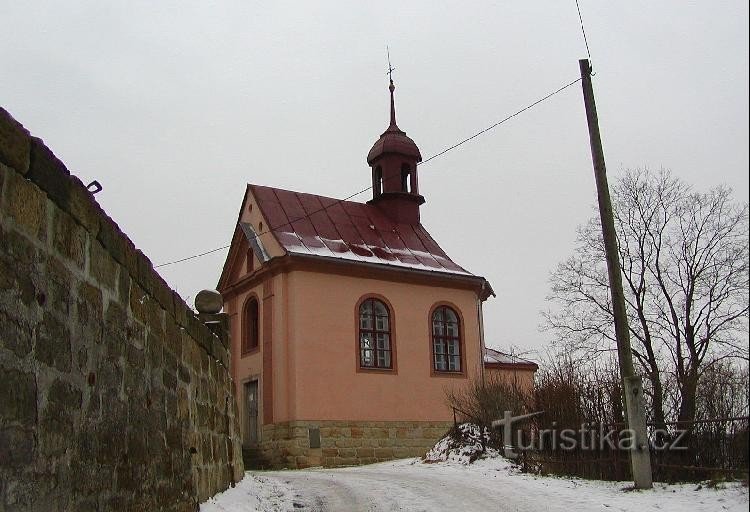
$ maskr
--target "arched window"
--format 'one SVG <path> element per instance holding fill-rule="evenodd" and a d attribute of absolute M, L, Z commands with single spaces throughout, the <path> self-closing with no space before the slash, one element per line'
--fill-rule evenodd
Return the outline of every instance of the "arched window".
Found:
<path fill-rule="evenodd" d="M 373 191 L 375 198 L 381 195 L 383 189 L 382 184 L 383 186 L 383 175 L 381 166 L 377 166 L 373 172 Z"/>
<path fill-rule="evenodd" d="M 362 302 L 359 308 L 359 332 L 360 366 L 364 368 L 373 368 L 392 369 L 392 346 L 390 313 L 388 307 L 378 299 L 368 298 Z"/>
<path fill-rule="evenodd" d="M 461 363 L 461 343 L 459 319 L 457 313 L 451 308 L 447 306 L 440 306 L 433 311 L 432 318 L 433 370 L 440 372 L 462 372 Z"/>
<path fill-rule="evenodd" d="M 403 164 L 401 171 L 401 191 L 409 193 L 411 192 L 410 187 L 411 187 L 410 178 L 410 172 L 411 170 L 409 164 Z"/>
<path fill-rule="evenodd" d="M 257 349 L 259 345 L 259 306 L 258 301 L 255 297 L 251 297 L 246 301 L 242 319 L 243 323 L 242 342 L 242 355 L 251 352 Z"/>

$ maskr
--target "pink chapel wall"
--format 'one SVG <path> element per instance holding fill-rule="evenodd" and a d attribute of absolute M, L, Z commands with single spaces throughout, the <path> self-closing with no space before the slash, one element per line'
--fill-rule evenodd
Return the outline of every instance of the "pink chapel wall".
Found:
<path fill-rule="evenodd" d="M 293 272 L 289 274 L 290 289 L 295 291 L 289 295 L 290 341 L 292 348 L 292 364 L 297 381 L 292 408 L 296 419 L 384 421 L 446 421 L 452 419 L 452 413 L 445 403 L 445 390 L 479 377 L 480 353 L 476 295 L 470 291 L 309 272 Z M 392 340 L 395 350 L 394 371 L 358 371 L 357 314 L 356 308 L 361 298 L 368 295 L 383 297 L 390 304 L 392 319 Z M 430 311 L 439 302 L 450 302 L 462 317 L 464 371 L 462 375 L 432 375 L 431 367 Z M 320 302 L 321 293 L 325 293 L 325 307 L 313 307 Z"/>
<path fill-rule="evenodd" d="M 402 420 L 447 421 L 453 417 L 445 402 L 445 388 L 465 385 L 467 381 L 478 378 L 480 354 L 476 296 L 472 291 L 426 286 L 303 271 L 290 271 L 269 278 L 273 295 L 273 421 L 306 420 L 345 420 L 395 421 Z M 395 367 L 393 371 L 366 372 L 358 371 L 357 356 L 356 307 L 360 299 L 368 294 L 385 298 L 392 308 Z M 459 375 L 432 375 L 429 316 L 434 304 L 449 302 L 461 313 L 465 371 Z M 241 353 L 242 309 L 249 296 L 263 298 L 263 285 L 258 285 L 231 299 L 226 306 L 231 318 L 233 371 L 239 397 L 244 383 L 262 375 L 263 347 L 245 356 Z M 261 323 L 259 337 L 263 339 L 266 326 Z M 241 415 L 244 404 L 240 403 Z"/>

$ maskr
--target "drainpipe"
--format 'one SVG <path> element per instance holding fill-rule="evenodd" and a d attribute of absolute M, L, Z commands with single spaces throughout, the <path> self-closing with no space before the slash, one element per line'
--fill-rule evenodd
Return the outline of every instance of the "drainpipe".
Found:
<path fill-rule="evenodd" d="M 484 293 L 486 285 L 486 281 L 483 280 L 481 289 L 477 299 L 477 310 L 479 331 L 480 357 L 480 376 L 483 387 L 485 384 L 485 369 L 484 365 L 485 345 L 484 335 L 483 314 L 483 310 L 482 297 Z"/>

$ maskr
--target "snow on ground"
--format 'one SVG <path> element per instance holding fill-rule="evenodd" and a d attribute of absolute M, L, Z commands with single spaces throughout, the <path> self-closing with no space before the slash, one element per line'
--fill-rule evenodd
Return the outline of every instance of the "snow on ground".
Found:
<path fill-rule="evenodd" d="M 247 473 L 246 477 L 234 488 L 220 494 L 201 506 L 200 512 L 337 511 L 511 511 L 526 512 L 549 511 L 658 511 L 662 512 L 705 511 L 748 511 L 748 489 L 739 484 L 726 484 L 724 488 L 715 489 L 695 484 L 667 485 L 657 484 L 653 490 L 645 491 L 626 490 L 629 483 L 592 481 L 522 474 L 503 458 L 479 459 L 469 466 L 458 462 L 424 463 L 417 459 L 408 459 L 359 467 Z"/>
<path fill-rule="evenodd" d="M 272 511 L 277 512 L 295 510 L 295 491 L 281 480 L 277 478 L 246 472 L 245 477 L 236 486 L 216 495 L 200 506 L 200 512 L 244 512 L 257 511 L 268 512 Z"/>
<path fill-rule="evenodd" d="M 219 494 L 200 507 L 200 512 L 262 512 L 309 511 L 313 512 L 446 511 L 570 512 L 575 511 L 637 511 L 682 512 L 686 510 L 701 512 L 748 510 L 748 489 L 737 482 L 713 488 L 697 484 L 666 485 L 657 483 L 653 490 L 633 491 L 628 482 L 607 482 L 524 474 L 494 449 L 481 452 L 482 437 L 488 435 L 473 425 L 461 425 L 457 435 L 440 440 L 423 459 L 406 459 L 365 466 L 331 469 L 320 468 L 292 471 L 249 472 L 236 487 Z"/>

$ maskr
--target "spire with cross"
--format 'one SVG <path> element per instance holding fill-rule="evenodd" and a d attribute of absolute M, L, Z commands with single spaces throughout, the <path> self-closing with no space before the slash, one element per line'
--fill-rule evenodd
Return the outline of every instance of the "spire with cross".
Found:
<path fill-rule="evenodd" d="M 413 140 L 396 125 L 393 72 L 396 68 L 392 65 L 390 57 L 390 48 L 386 46 L 387 56 L 390 98 L 390 124 L 373 145 L 366 158 L 372 174 L 373 199 L 367 204 L 375 204 L 399 223 L 419 224 L 419 206 L 426 201 L 419 193 L 417 174 L 417 166 L 422 159 L 419 149 Z"/>
<path fill-rule="evenodd" d="M 388 66 L 388 70 L 387 74 L 389 75 L 391 85 L 393 84 L 392 73 L 395 69 L 391 64 L 390 57 L 389 48 L 387 45 L 387 54 Z"/>
<path fill-rule="evenodd" d="M 390 82 L 389 86 L 390 96 L 390 124 L 389 128 L 393 128 L 398 129 L 396 122 L 394 94 L 395 87 L 393 81 L 392 74 L 395 69 L 391 64 L 390 57 L 389 47 L 387 45 L 388 74 Z"/>

